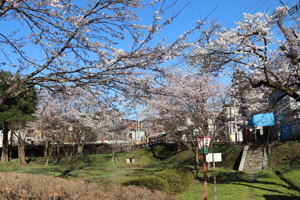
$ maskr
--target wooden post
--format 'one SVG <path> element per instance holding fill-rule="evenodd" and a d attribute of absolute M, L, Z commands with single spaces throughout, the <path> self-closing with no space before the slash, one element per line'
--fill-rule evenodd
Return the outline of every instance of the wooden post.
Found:
<path fill-rule="evenodd" d="M 204 181 L 204 189 L 203 200 L 207 200 L 208 199 L 208 195 L 207 180 L 207 169 L 206 160 L 206 156 L 207 155 L 203 154 L 203 165 Z"/>
<path fill-rule="evenodd" d="M 216 182 L 215 165 L 214 152 L 212 152 L 213 167 L 214 179 L 214 199 L 217 200 L 217 193 Z"/>

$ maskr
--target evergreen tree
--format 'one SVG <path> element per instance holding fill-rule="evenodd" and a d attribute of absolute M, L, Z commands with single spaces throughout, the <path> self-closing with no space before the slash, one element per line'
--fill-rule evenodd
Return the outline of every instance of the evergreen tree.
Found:
<path fill-rule="evenodd" d="M 7 98 L 4 103 L 5 104 L 0 105 L 0 120 L 3 137 L 3 142 L 1 162 L 6 162 L 9 160 L 8 157 L 9 146 L 8 145 L 8 131 L 10 130 L 15 131 L 25 127 L 26 122 L 34 120 L 34 116 L 32 115 L 36 109 L 37 99 L 36 91 L 34 87 L 21 87 L 17 89 L 21 92 L 19 96 L 11 98 Z M 18 78 L 9 72 L 4 71 L 0 71 L 0 95 L 2 95 L 6 90 L 9 87 L 17 81 L 18 81 Z M 19 134 L 18 141 L 18 147 L 19 157 L 21 164 L 25 164 L 25 144 Z"/>

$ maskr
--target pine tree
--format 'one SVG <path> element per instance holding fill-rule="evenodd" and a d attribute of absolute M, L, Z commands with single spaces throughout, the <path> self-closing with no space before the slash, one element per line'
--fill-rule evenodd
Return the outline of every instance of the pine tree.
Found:
<path fill-rule="evenodd" d="M 0 121 L 3 137 L 3 142 L 1 162 L 5 162 L 9 161 L 8 154 L 9 150 L 8 139 L 8 130 L 15 131 L 19 130 L 25 127 L 26 122 L 34 120 L 34 116 L 32 115 L 36 109 L 37 99 L 36 91 L 34 87 L 21 87 L 17 89 L 21 92 L 19 96 L 11 98 L 7 98 L 4 103 L 5 104 L 0 105 Z M 18 81 L 18 77 L 9 72 L 4 71 L 0 71 L 0 94 L 2 95 L 6 90 L 11 85 Z M 17 135 L 18 141 L 18 151 L 21 165 L 26 163 L 25 158 L 25 143 L 20 134 Z"/>

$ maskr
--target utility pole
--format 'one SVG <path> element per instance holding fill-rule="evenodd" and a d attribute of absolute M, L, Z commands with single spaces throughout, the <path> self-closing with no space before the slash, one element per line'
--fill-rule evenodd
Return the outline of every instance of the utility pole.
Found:
<path fill-rule="evenodd" d="M 229 109 L 229 134 L 231 135 L 232 133 L 232 129 L 231 116 L 231 111 L 232 113 L 231 108 L 231 104 L 230 102 Z M 230 137 L 231 137 L 231 136 L 230 136 Z"/>
<path fill-rule="evenodd" d="M 136 105 L 136 122 L 137 122 L 136 126 L 135 137 L 135 142 L 137 140 L 137 136 L 139 133 L 139 112 L 138 108 L 139 110 L 138 106 L 138 102 Z"/>
<path fill-rule="evenodd" d="M 233 111 L 234 110 L 233 116 L 234 114 L 234 129 L 235 137 L 235 141 L 238 142 L 238 135 L 237 130 L 236 117 L 236 113 L 237 109 L 236 106 L 236 102 L 234 101 L 233 103 L 234 107 Z"/>

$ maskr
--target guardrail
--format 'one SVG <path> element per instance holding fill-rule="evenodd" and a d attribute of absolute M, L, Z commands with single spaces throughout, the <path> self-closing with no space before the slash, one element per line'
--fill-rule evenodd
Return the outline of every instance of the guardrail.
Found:
<path fill-rule="evenodd" d="M 243 171 L 244 169 L 244 167 L 246 159 L 247 154 L 249 147 L 249 145 L 245 145 L 245 147 L 244 147 L 240 163 L 238 170 L 239 171 Z"/>

